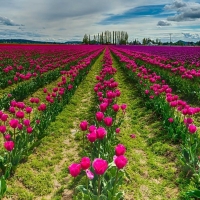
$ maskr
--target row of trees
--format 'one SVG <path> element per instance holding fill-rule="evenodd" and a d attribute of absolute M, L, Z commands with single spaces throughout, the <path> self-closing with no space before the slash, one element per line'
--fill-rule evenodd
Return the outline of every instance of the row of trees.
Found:
<path fill-rule="evenodd" d="M 128 33 L 124 31 L 113 31 L 111 32 L 107 30 L 108 31 L 103 32 L 93 36 L 93 39 L 91 39 L 90 35 L 85 34 L 83 38 L 83 43 L 86 44 L 127 44 L 128 42 Z"/>

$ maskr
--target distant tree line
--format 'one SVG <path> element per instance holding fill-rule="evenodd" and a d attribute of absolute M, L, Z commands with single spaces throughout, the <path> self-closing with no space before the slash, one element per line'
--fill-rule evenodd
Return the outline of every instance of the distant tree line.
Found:
<path fill-rule="evenodd" d="M 90 35 L 85 34 L 83 38 L 83 43 L 86 44 L 122 44 L 126 45 L 128 42 L 128 33 L 125 31 L 112 31 L 112 32 L 107 30 L 107 31 L 93 35 L 93 38 L 91 39 Z"/>

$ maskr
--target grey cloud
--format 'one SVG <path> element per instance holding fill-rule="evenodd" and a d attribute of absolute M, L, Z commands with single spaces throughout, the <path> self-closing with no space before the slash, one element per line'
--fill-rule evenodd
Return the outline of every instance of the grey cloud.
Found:
<path fill-rule="evenodd" d="M 0 24 L 2 24 L 8 26 L 22 26 L 24 25 L 17 24 L 15 23 L 11 20 L 6 17 L 1 17 L 0 15 Z"/>
<path fill-rule="evenodd" d="M 3 30 L 0 30 L 0 37 L 12 38 L 12 39 L 21 38 L 25 39 L 31 37 L 37 37 L 35 38 L 44 37 L 48 36 L 43 34 L 37 33 L 24 31 L 20 31 L 14 30 L 7 29 Z"/>
<path fill-rule="evenodd" d="M 200 35 L 198 34 L 185 33 L 181 33 L 183 34 L 185 38 L 195 39 L 199 39 L 200 37 Z"/>
<path fill-rule="evenodd" d="M 177 0 L 172 3 L 173 4 L 167 5 L 163 8 L 165 9 L 167 9 L 171 10 L 175 9 L 176 10 L 187 6 L 187 4 L 179 0 Z"/>
<path fill-rule="evenodd" d="M 189 21 L 194 20 L 200 18 L 200 8 L 195 10 L 196 9 L 192 9 L 190 8 L 181 13 L 174 16 L 168 17 L 167 20 L 170 21 L 178 21 L 176 22 L 185 21 Z"/>
<path fill-rule="evenodd" d="M 162 21 L 158 21 L 157 26 L 170 26 L 171 24 L 169 22 L 161 20 Z"/>
<path fill-rule="evenodd" d="M 184 21 L 188 21 L 195 20 L 200 18 L 200 5 L 199 3 L 189 2 L 186 3 L 179 0 L 175 0 L 171 5 L 166 5 L 165 8 L 167 10 L 173 10 L 177 12 L 174 16 L 171 16 L 166 19 L 169 21 L 175 21 L 179 22 Z"/>
<path fill-rule="evenodd" d="M 102 12 L 106 13 L 108 11 L 122 5 L 122 4 L 120 0 L 115 0 L 114 4 L 113 1 L 103 0 L 99 1 L 95 0 L 82 0 L 79 2 L 75 3 L 74 1 L 68 0 L 62 1 L 64 0 L 48 0 L 48 4 L 42 4 L 39 2 L 41 5 L 39 9 L 34 6 L 31 12 L 33 12 L 37 18 L 43 19 L 50 22 L 68 18 L 73 17 L 80 18 L 80 21 L 81 20 L 83 16 L 89 15 L 102 14 Z"/>

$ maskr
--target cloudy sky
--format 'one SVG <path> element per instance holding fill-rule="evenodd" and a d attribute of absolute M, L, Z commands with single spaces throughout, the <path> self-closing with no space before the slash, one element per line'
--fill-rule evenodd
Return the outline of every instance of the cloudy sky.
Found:
<path fill-rule="evenodd" d="M 160 39 L 163 41 L 169 41 L 170 33 L 173 42 L 179 40 L 179 39 L 187 41 L 196 41 L 200 40 L 200 0 L 141 0 L 137 1 L 131 0 L 50 0 L 36 0 L 32 1 L 24 0 L 0 0 L 0 39 L 28 39 L 40 41 L 53 41 L 62 42 L 72 40 L 82 40 L 85 33 L 90 34 L 92 39 L 94 35 L 106 30 L 113 31 L 127 31 L 129 36 L 129 41 L 137 40 L 142 41 L 143 38 Z"/>

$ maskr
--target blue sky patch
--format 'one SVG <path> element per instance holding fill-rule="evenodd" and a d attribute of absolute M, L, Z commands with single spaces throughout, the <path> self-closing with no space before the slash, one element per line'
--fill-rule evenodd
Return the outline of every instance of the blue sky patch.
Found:
<path fill-rule="evenodd" d="M 128 20 L 132 18 L 135 18 L 145 16 L 163 17 L 167 17 L 168 16 L 172 14 L 170 14 L 164 13 L 164 6 L 166 5 L 162 4 L 164 5 L 153 5 L 141 6 L 133 8 L 130 9 L 121 14 L 115 14 L 117 15 L 111 14 L 107 14 L 108 17 L 107 17 L 103 20 L 98 23 L 99 24 L 105 25 L 110 24 L 115 24 L 122 23 L 125 21 L 123 20 Z"/>

